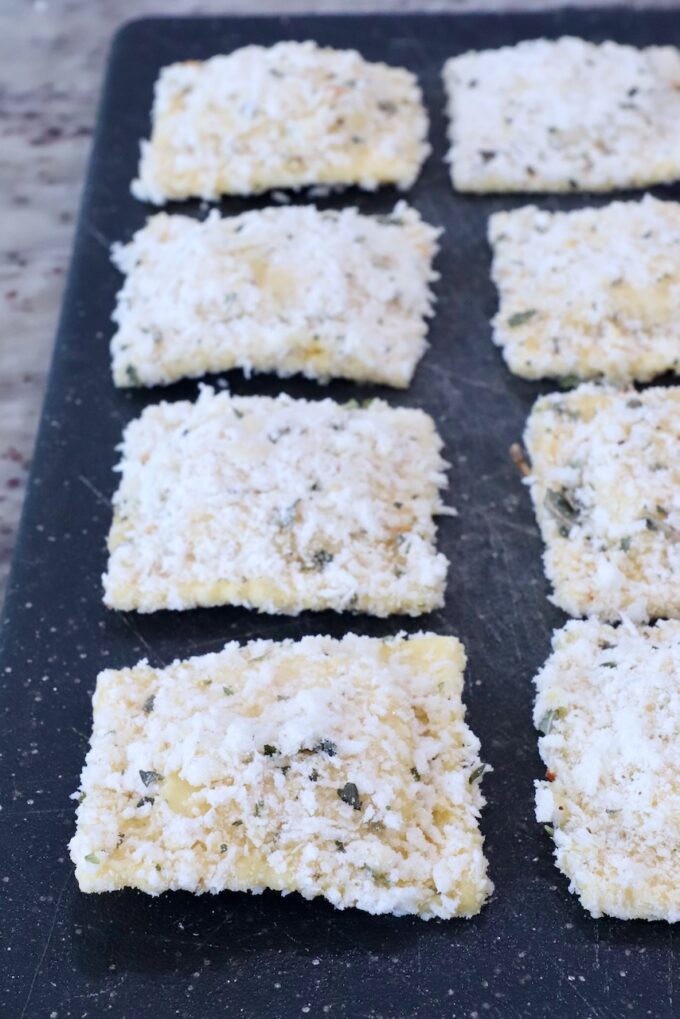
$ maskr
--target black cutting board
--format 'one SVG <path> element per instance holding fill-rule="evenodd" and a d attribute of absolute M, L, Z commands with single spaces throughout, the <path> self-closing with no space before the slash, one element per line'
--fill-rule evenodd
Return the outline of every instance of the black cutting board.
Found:
<path fill-rule="evenodd" d="M 594 921 L 585 914 L 552 864 L 551 841 L 533 819 L 533 782 L 542 772 L 531 722 L 532 677 L 548 653 L 551 630 L 565 620 L 549 603 L 540 560 L 542 547 L 526 493 L 507 454 L 536 396 L 549 388 L 512 378 L 491 342 L 489 322 L 496 305 L 484 228 L 490 212 L 521 206 L 527 197 L 468 197 L 452 193 L 444 163 L 445 121 L 440 69 L 446 57 L 467 50 L 568 33 L 641 45 L 680 42 L 680 12 L 614 9 L 511 15 L 145 19 L 122 28 L 113 45 L 50 380 L 7 600 L 0 658 L 2 767 L 0 827 L 0 1016 L 5 1017 L 87 1017 L 339 1016 L 410 1017 L 465 1016 L 672 1017 L 680 1005 L 672 927 L 661 923 Z M 450 498 L 460 517 L 440 521 L 440 546 L 451 561 L 446 607 L 424 618 L 387 620 L 309 613 L 292 620 L 231 608 L 142 616 L 105 611 L 100 596 L 117 444 L 125 424 L 153 400 L 195 396 L 196 382 L 132 394 L 113 390 L 109 368 L 110 316 L 120 279 L 109 263 L 109 242 L 130 237 L 151 210 L 130 197 L 140 137 L 148 135 L 153 83 L 162 64 L 226 52 L 245 44 L 309 38 L 413 69 L 420 77 L 431 119 L 432 154 L 409 198 L 428 221 L 444 226 L 431 345 L 408 392 L 364 388 L 397 404 L 423 407 L 435 417 L 452 464 Z M 73 801 L 91 724 L 90 695 L 99 669 L 132 664 L 145 655 L 155 664 L 217 648 L 228 639 L 299 637 L 307 633 L 390 633 L 428 628 L 461 636 L 470 654 L 466 688 L 469 719 L 494 770 L 483 784 L 489 802 L 482 823 L 496 895 L 474 920 L 441 922 L 378 917 L 276 894 L 203 896 L 173 893 L 154 899 L 133 891 L 87 897 L 77 891 L 66 847 L 75 827 Z M 358 388 L 343 381 L 323 389 L 311 382 L 259 376 L 247 381 L 235 371 L 227 377 L 233 392 L 350 399 Z M 398 197 L 388 188 L 378 194 L 346 193 L 320 204 L 385 213 Z M 565 209 L 608 199 L 582 196 L 537 198 L 544 207 Z M 266 204 L 262 199 L 223 201 L 226 214 Z M 654 189 L 659 195 L 680 200 L 678 187 Z M 198 202 L 180 207 L 202 216 Z"/>

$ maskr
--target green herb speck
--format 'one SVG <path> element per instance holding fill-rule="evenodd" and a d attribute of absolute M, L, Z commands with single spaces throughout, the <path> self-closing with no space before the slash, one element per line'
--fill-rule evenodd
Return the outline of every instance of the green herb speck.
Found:
<path fill-rule="evenodd" d="M 84 858 L 86 861 L 92 864 L 97 865 L 101 862 L 94 852 L 91 853 L 87 854 Z"/>
<path fill-rule="evenodd" d="M 141 779 L 146 788 L 153 784 L 163 780 L 163 776 L 155 770 L 140 770 L 139 773 Z"/>
<path fill-rule="evenodd" d="M 337 747 L 335 743 L 327 739 L 322 739 L 312 748 L 313 752 L 323 752 L 332 757 L 336 755 L 337 751 Z"/>
<path fill-rule="evenodd" d="M 511 328 L 516 328 L 522 326 L 536 315 L 536 309 L 527 309 L 527 310 L 515 313 L 508 318 L 507 325 Z"/>
<path fill-rule="evenodd" d="M 347 782 L 343 787 L 337 789 L 337 794 L 342 801 L 350 806 L 355 810 L 360 810 L 362 806 L 362 802 L 359 795 L 358 789 L 355 783 Z"/>

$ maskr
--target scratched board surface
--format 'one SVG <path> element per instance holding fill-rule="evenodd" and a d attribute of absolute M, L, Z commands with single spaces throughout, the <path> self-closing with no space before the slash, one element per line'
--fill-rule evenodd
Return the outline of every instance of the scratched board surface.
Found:
<path fill-rule="evenodd" d="M 540 563 L 541 545 L 525 491 L 507 454 L 542 386 L 511 378 L 491 342 L 489 322 L 496 305 L 484 228 L 490 212 L 520 206 L 526 197 L 463 197 L 452 192 L 444 165 L 445 127 L 440 69 L 446 57 L 464 50 L 568 33 L 635 44 L 680 42 L 678 12 L 568 11 L 528 15 L 394 16 L 146 20 L 124 27 L 113 46 L 51 377 L 7 602 L 0 662 L 2 709 L 0 1008 L 1 1017 L 314 1016 L 436 1017 L 441 1016 L 674 1016 L 677 952 L 669 925 L 589 919 L 552 865 L 551 842 L 533 818 L 533 781 L 542 773 L 531 723 L 532 677 L 548 653 L 551 630 L 565 619 L 549 602 Z M 184 58 L 204 58 L 246 44 L 309 38 L 411 68 L 420 77 L 431 119 L 432 156 L 409 198 L 428 221 L 444 226 L 430 348 L 408 392 L 364 388 L 399 405 L 422 406 L 436 418 L 451 463 L 449 499 L 460 516 L 440 520 L 440 546 L 451 560 L 446 608 L 425 618 L 383 620 L 308 613 L 296 618 L 269 617 L 231 608 L 138 617 L 104 610 L 100 586 L 120 430 L 151 401 L 195 396 L 196 382 L 143 393 L 115 392 L 109 374 L 110 315 L 120 279 L 108 261 L 109 242 L 130 237 L 150 211 L 129 196 L 141 136 L 148 134 L 152 86 L 161 65 Z M 322 900 L 224 893 L 216 897 L 173 893 L 154 899 L 133 891 L 85 897 L 77 890 L 66 848 L 75 826 L 73 801 L 91 723 L 90 698 L 98 670 L 148 657 L 154 664 L 218 648 L 227 639 L 298 637 L 310 633 L 382 635 L 425 627 L 461 636 L 469 652 L 466 693 L 470 721 L 494 770 L 483 782 L 488 804 L 482 823 L 496 893 L 479 917 L 469 921 L 426 922 L 336 911 Z M 234 392 L 351 399 L 356 386 L 340 381 L 323 390 L 312 382 L 258 376 L 248 381 L 235 371 L 227 379 Z M 365 212 L 386 212 L 397 198 L 389 189 L 373 195 L 351 191 L 320 203 L 336 207 L 357 203 Z M 606 201 L 589 195 L 538 199 L 544 207 L 565 209 Z M 260 199 L 223 201 L 228 214 L 267 204 Z M 680 199 L 680 189 L 659 188 L 656 194 Z M 196 202 L 181 209 L 204 215 Z"/>

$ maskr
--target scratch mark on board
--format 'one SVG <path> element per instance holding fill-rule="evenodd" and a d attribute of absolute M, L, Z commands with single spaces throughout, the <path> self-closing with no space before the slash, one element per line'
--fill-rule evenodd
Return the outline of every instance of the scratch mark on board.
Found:
<path fill-rule="evenodd" d="M 38 975 L 41 969 L 53 936 L 63 896 L 67 887 L 73 876 L 70 868 L 68 873 L 58 896 L 47 938 L 44 947 L 34 971 L 27 996 L 22 1010 L 20 1015 L 20 1019 L 24 1019 L 27 1014 L 28 1007 L 33 994 Z"/>
<path fill-rule="evenodd" d="M 76 478 L 94 495 L 96 499 L 108 508 L 110 507 L 110 500 L 106 498 L 102 492 L 87 478 L 79 473 Z"/>
<path fill-rule="evenodd" d="M 153 647 L 142 635 L 135 627 L 129 619 L 126 614 L 121 612 L 119 615 L 123 622 L 147 651 L 152 659 L 157 659 L 163 667 L 166 667 L 168 663 Z"/>

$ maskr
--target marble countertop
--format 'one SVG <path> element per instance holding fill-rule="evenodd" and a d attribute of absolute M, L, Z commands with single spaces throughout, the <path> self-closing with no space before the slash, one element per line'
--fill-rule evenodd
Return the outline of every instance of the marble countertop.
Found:
<path fill-rule="evenodd" d="M 520 0 L 315 0 L 209 0 L 196 5 L 178 0 L 107 0 L 103 3 L 90 0 L 5 0 L 0 9 L 0 243 L 0 604 L 6 583 L 49 363 L 86 161 L 106 55 L 114 30 L 125 21 L 145 15 L 331 12 L 402 10 L 460 11 L 468 9 L 530 9 L 557 5 Z M 662 1 L 654 6 L 675 6 L 678 0 Z"/>

